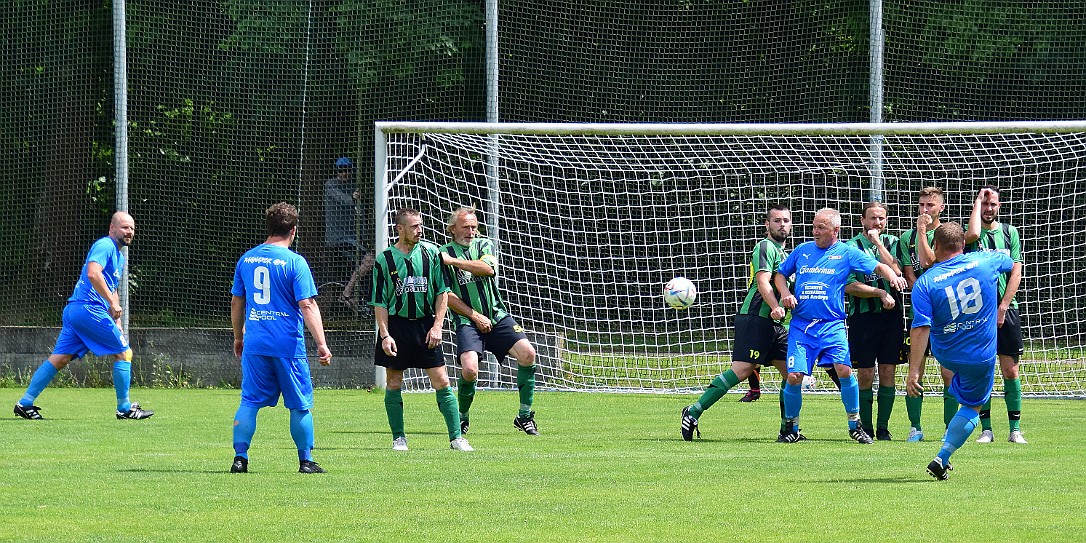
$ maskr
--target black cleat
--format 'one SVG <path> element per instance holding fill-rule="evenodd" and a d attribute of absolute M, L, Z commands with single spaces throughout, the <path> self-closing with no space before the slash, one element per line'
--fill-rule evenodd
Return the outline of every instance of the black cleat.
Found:
<path fill-rule="evenodd" d="M 887 428 L 877 428 L 875 434 L 876 440 L 881 441 L 892 441 L 892 435 Z"/>
<path fill-rule="evenodd" d="M 28 420 L 43 420 L 43 416 L 39 412 L 41 408 L 35 405 L 27 406 L 23 406 L 17 402 L 14 407 L 14 413 L 15 415 Z"/>
<path fill-rule="evenodd" d="M 786 422 L 784 431 L 779 432 L 777 443 L 795 443 L 807 440 L 807 438 L 796 429 L 793 422 Z"/>
<path fill-rule="evenodd" d="M 460 421 L 461 419 L 460 426 L 462 435 L 467 434 L 469 430 L 469 422 L 468 418 L 467 418 L 462 415 Z"/>
<path fill-rule="evenodd" d="M 539 433 L 534 419 L 535 411 L 530 411 L 527 417 L 523 417 L 519 416 L 514 419 L 513 423 L 515 428 L 523 431 L 528 435 L 539 435 Z"/>
<path fill-rule="evenodd" d="M 692 441 L 696 431 L 697 437 L 701 437 L 700 431 L 698 428 L 698 420 L 689 414 L 689 406 L 683 408 L 681 414 L 681 436 L 684 441 Z"/>
<path fill-rule="evenodd" d="M 129 419 L 138 420 L 147 419 L 154 415 L 154 411 L 142 409 L 138 403 L 133 402 L 127 412 L 116 411 L 116 419 Z"/>
<path fill-rule="evenodd" d="M 248 473 L 248 462 L 247 458 L 240 456 L 235 456 L 232 464 L 230 469 L 230 473 Z"/>
<path fill-rule="evenodd" d="M 953 470 L 952 464 L 948 464 L 944 467 L 939 458 L 935 458 L 927 465 L 927 473 L 937 480 L 943 481 L 948 480 L 949 477 L 948 472 Z"/>
<path fill-rule="evenodd" d="M 850 437 L 856 441 L 861 444 L 872 444 L 873 441 L 869 434 L 862 429 L 862 427 L 858 426 L 854 429 L 849 430 Z"/>
<path fill-rule="evenodd" d="M 311 474 L 318 473 L 325 473 L 325 470 L 318 465 L 315 461 L 309 460 L 300 461 L 299 473 Z"/>
<path fill-rule="evenodd" d="M 739 403 L 740 402 L 748 403 L 756 401 L 760 398 L 761 394 L 760 390 L 750 389 L 745 395 L 739 399 Z"/>

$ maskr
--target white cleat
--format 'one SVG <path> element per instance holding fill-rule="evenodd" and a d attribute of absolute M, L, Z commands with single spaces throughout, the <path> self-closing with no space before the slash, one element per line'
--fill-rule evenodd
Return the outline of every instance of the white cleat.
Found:
<path fill-rule="evenodd" d="M 1007 440 L 1012 443 L 1027 444 L 1028 442 L 1024 437 L 1020 430 L 1016 430 L 1011 432 Z"/>
<path fill-rule="evenodd" d="M 470 452 L 474 451 L 473 447 L 468 443 L 467 439 L 462 436 L 450 441 L 450 448 L 454 450 L 465 452 Z"/>
<path fill-rule="evenodd" d="M 394 439 L 392 449 L 395 451 L 409 451 L 407 441 L 405 437 L 398 437 Z"/>
<path fill-rule="evenodd" d="M 983 430 L 980 435 L 976 440 L 976 443 L 992 443 L 994 440 L 994 436 L 992 430 Z"/>
<path fill-rule="evenodd" d="M 918 430 L 914 427 L 910 427 L 909 433 L 906 442 L 920 442 L 924 440 L 924 435 L 922 431 Z"/>

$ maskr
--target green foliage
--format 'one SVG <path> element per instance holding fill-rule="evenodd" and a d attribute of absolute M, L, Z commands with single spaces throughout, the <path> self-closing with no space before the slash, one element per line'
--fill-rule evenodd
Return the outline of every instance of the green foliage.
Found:
<path fill-rule="evenodd" d="M 1021 447 L 1005 443 L 1006 423 L 997 423 L 995 444 L 967 444 L 954 455 L 955 470 L 948 482 L 936 482 L 923 472 L 939 442 L 904 443 L 905 415 L 900 403 L 890 424 L 897 440 L 862 447 L 848 439 L 838 398 L 806 396 L 803 431 L 811 441 L 792 445 L 774 443 L 779 421 L 776 402 L 739 403 L 731 393 L 701 417 L 702 438 L 691 443 L 679 440 L 678 415 L 694 396 L 539 393 L 536 398 L 541 435 L 532 439 L 512 429 L 516 394 L 479 391 L 472 409 L 471 455 L 452 452 L 431 392 L 404 395 L 410 452 L 393 452 L 380 391 L 316 391 L 316 459 L 329 473 L 317 476 L 300 476 L 284 408 L 262 409 L 246 475 L 231 474 L 231 421 L 239 400 L 237 391 L 133 389 L 133 397 L 157 413 L 148 421 L 115 421 L 112 391 L 61 389 L 42 396 L 46 421 L 6 419 L 5 440 L 18 461 L 0 464 L 0 479 L 30 490 L 0 504 L 0 539 L 31 542 L 208 541 L 264 541 L 290 539 L 313 541 L 697 541 L 710 534 L 713 541 L 849 541 L 860 525 L 883 541 L 1076 541 L 1086 527 L 1080 508 L 1086 500 L 1086 473 L 1074 467 L 1086 457 L 1086 443 L 1076 437 L 1086 418 L 1079 402 L 1026 400 L 1023 427 L 1031 444 Z M 132 507 L 117 507 L 118 496 L 138 496 L 139 522 L 133 525 Z M 930 429 L 940 427 L 942 410 L 929 407 L 924 419 Z M 435 522 L 435 514 L 444 509 L 460 511 L 454 520 Z M 778 511 L 793 503 L 785 521 Z M 395 514 L 359 514 L 380 509 Z"/>

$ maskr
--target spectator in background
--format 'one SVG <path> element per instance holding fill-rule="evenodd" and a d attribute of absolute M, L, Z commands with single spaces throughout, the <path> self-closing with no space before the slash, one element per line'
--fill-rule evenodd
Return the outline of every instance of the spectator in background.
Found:
<path fill-rule="evenodd" d="M 325 244 L 330 251 L 332 277 L 342 277 L 350 273 L 351 275 L 341 295 L 341 300 L 353 309 L 357 309 L 357 303 L 354 298 L 354 290 L 359 280 L 367 276 L 373 267 L 374 255 L 360 240 L 357 224 L 360 212 L 359 204 L 360 194 L 353 177 L 354 164 L 348 157 L 341 157 L 335 161 L 335 175 L 324 182 Z"/>

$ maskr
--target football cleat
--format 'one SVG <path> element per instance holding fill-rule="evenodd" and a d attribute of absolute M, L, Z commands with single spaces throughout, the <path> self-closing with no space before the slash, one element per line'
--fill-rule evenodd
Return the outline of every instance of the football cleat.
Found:
<path fill-rule="evenodd" d="M 14 413 L 15 415 L 28 420 L 43 420 L 43 416 L 39 412 L 41 408 L 35 405 L 27 406 L 23 406 L 17 402 L 14 407 Z"/>
<path fill-rule="evenodd" d="M 392 449 L 395 451 L 409 451 L 408 447 L 406 437 L 401 436 L 394 439 Z"/>
<path fill-rule="evenodd" d="M 739 402 L 747 403 L 756 401 L 760 398 L 761 394 L 760 390 L 750 389 L 745 395 L 739 399 Z"/>
<path fill-rule="evenodd" d="M 235 456 L 232 464 L 230 469 L 230 473 L 248 473 L 248 462 L 247 458 L 240 456 Z"/>
<path fill-rule="evenodd" d="M 1024 437 L 1020 430 L 1016 430 L 1011 432 L 1007 440 L 1012 443 L 1027 444 L 1028 442 Z"/>
<path fill-rule="evenodd" d="M 976 443 L 992 443 L 994 440 L 994 435 L 992 430 L 983 430 L 980 435 L 976 440 Z"/>
<path fill-rule="evenodd" d="M 906 440 L 908 442 L 919 442 L 924 441 L 924 435 L 923 431 L 919 430 L 914 427 L 910 427 L 910 431 Z"/>
<path fill-rule="evenodd" d="M 528 435 L 539 435 L 539 433 L 534 419 L 535 411 L 530 411 L 527 417 L 523 417 L 519 416 L 514 419 L 513 423 L 515 428 L 523 431 Z"/>
<path fill-rule="evenodd" d="M 795 443 L 807 440 L 807 438 L 796 429 L 793 422 L 786 422 L 784 431 L 779 432 L 777 443 Z"/>
<path fill-rule="evenodd" d="M 947 463 L 945 468 L 939 458 L 935 458 L 927 465 L 927 473 L 936 479 L 942 481 L 948 480 L 948 472 L 954 470 L 951 464 Z"/>
<path fill-rule="evenodd" d="M 460 421 L 461 419 L 460 426 L 462 435 L 468 433 L 470 424 L 468 419 L 465 415 L 461 414 Z"/>
<path fill-rule="evenodd" d="M 301 460 L 299 468 L 299 473 L 309 474 L 320 473 L 325 473 L 325 470 L 319 466 L 317 462 L 310 460 Z"/>
<path fill-rule="evenodd" d="M 872 438 L 866 433 L 862 427 L 858 426 L 856 428 L 848 430 L 850 437 L 856 441 L 861 444 L 872 444 L 873 442 Z"/>
<path fill-rule="evenodd" d="M 454 450 L 465 452 L 470 452 L 474 451 L 473 447 L 468 443 L 467 439 L 461 436 L 457 438 L 450 441 L 450 448 Z"/>
<path fill-rule="evenodd" d="M 698 438 L 702 437 L 698 428 L 698 420 L 689 414 L 689 406 L 683 408 L 681 414 L 681 436 L 684 441 L 692 441 L 696 431 Z"/>
<path fill-rule="evenodd" d="M 127 412 L 116 411 L 116 419 L 127 419 L 140 420 L 149 418 L 154 415 L 154 411 L 142 409 L 138 403 L 132 402 L 129 409 Z"/>
<path fill-rule="evenodd" d="M 876 440 L 881 441 L 892 441 L 892 435 L 887 428 L 877 428 L 875 434 Z"/>

